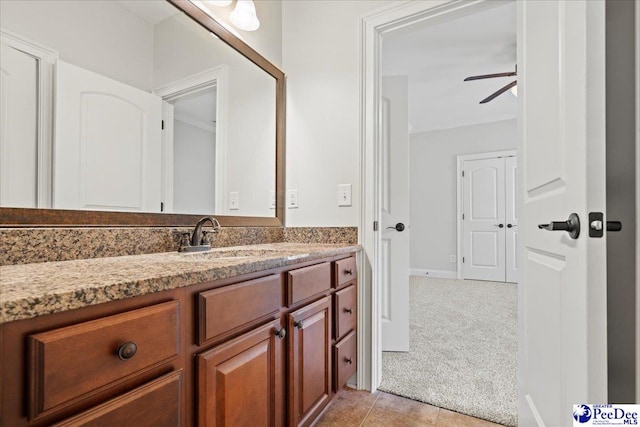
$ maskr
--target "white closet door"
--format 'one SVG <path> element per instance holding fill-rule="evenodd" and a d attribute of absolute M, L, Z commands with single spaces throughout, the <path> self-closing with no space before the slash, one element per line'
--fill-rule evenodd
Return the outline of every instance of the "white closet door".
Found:
<path fill-rule="evenodd" d="M 59 60 L 56 72 L 56 94 L 55 175 L 54 207 L 59 208 L 159 212 L 161 204 L 162 162 L 161 122 L 162 118 L 162 103 L 160 97 Z"/>
<path fill-rule="evenodd" d="M 38 60 L 29 54 L 3 44 L 1 45 L 0 80 L 0 207 L 37 207 L 38 150 Z"/>
<path fill-rule="evenodd" d="M 505 199 L 504 195 L 505 181 L 504 158 L 486 159 L 465 161 L 463 169 L 464 173 L 463 225 L 464 247 L 463 278 L 470 279 L 497 281 L 505 281 Z"/>
<path fill-rule="evenodd" d="M 518 183 L 517 176 L 518 178 L 517 157 L 508 157 L 504 159 L 505 161 L 505 188 L 506 200 L 505 205 L 506 237 L 506 281 L 516 283 L 519 281 L 518 251 L 518 215 L 517 206 L 518 200 L 517 195 Z"/>

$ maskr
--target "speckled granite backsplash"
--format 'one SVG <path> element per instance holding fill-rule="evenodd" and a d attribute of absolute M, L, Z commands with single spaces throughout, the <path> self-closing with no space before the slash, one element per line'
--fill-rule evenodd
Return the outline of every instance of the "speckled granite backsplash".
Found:
<path fill-rule="evenodd" d="M 60 261 L 165 252 L 176 251 L 181 234 L 193 230 L 188 228 L 155 227 L 151 228 L 123 227 L 121 228 L 52 228 L 0 229 L 0 265 L 25 264 L 52 261 Z M 226 227 L 219 234 L 210 236 L 214 247 L 283 242 L 283 229 L 279 227 Z"/>
<path fill-rule="evenodd" d="M 176 251 L 181 233 L 192 231 L 191 228 L 156 227 L 152 228 L 122 227 L 120 228 L 12 228 L 0 229 L 0 265 L 28 264 L 33 263 L 144 254 Z M 223 227 L 219 235 L 211 235 L 213 247 L 221 247 L 283 242 L 302 243 L 334 243 L 357 244 L 357 227 L 306 227 L 292 228 L 270 227 Z"/>
<path fill-rule="evenodd" d="M 284 241 L 292 243 L 315 243 L 338 244 L 357 244 L 358 240 L 357 231 L 357 227 L 291 227 L 284 229 Z"/>

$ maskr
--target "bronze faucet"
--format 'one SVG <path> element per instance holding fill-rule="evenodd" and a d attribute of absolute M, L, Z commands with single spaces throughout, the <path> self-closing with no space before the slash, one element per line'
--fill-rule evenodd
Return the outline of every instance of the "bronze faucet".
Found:
<path fill-rule="evenodd" d="M 189 237 L 189 233 L 184 233 L 180 243 L 179 252 L 192 252 L 205 251 L 211 249 L 211 244 L 206 231 L 202 230 L 203 225 L 207 222 L 210 222 L 213 228 L 213 232 L 218 233 L 222 227 L 214 216 L 207 216 L 198 221 L 190 238 Z"/>

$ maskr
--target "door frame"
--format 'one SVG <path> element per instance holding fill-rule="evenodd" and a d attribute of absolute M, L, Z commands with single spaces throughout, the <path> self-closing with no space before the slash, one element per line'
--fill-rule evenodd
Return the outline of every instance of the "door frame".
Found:
<path fill-rule="evenodd" d="M 635 119 L 636 133 L 636 226 L 636 254 L 640 254 L 640 5 L 636 2 L 635 13 L 635 86 L 636 91 L 635 96 L 635 105 L 636 115 Z M 636 257 L 636 389 L 636 403 L 640 403 L 640 326 L 637 321 L 640 319 L 640 257 Z"/>
<path fill-rule="evenodd" d="M 503 5 L 505 3 L 488 0 L 435 0 L 430 2 L 407 1 L 378 9 L 360 18 L 360 139 L 360 189 L 361 205 L 359 234 L 363 252 L 359 259 L 359 269 L 362 281 L 361 291 L 358 296 L 358 321 L 364 333 L 358 334 L 358 352 L 359 368 L 357 372 L 357 385 L 359 389 L 376 390 L 381 381 L 382 365 L 380 305 L 381 277 L 380 249 L 381 243 L 381 234 L 379 230 L 381 215 L 381 192 L 380 183 L 381 153 L 380 149 L 381 103 L 381 63 L 382 35 L 420 22 L 434 24 L 473 14 Z"/>
<path fill-rule="evenodd" d="M 504 151 L 500 151 L 461 155 L 457 155 L 456 186 L 457 193 L 456 198 L 457 203 L 456 212 L 457 252 L 456 250 L 457 262 L 457 279 L 463 279 L 463 271 L 462 260 L 464 249 L 463 223 L 462 218 L 464 205 L 463 196 L 463 185 L 464 181 L 462 177 L 463 164 L 465 161 L 517 156 L 517 150 L 508 150 Z"/>
<path fill-rule="evenodd" d="M 168 102 L 204 89 L 216 87 L 215 160 L 215 209 L 227 209 L 227 200 L 225 188 L 226 184 L 226 174 L 227 132 L 226 125 L 227 107 L 227 83 L 228 67 L 223 64 L 170 83 L 156 89 L 152 92 L 161 97 L 163 101 Z M 162 197 L 173 212 L 173 131 L 171 132 L 163 132 L 162 137 L 163 150 L 162 169 Z M 169 115 L 165 108 L 163 108 L 163 118 L 165 122 L 173 120 L 173 114 Z M 165 130 L 173 130 L 173 123 L 165 123 Z"/>
<path fill-rule="evenodd" d="M 38 101 L 37 156 L 37 188 L 36 192 L 37 208 L 51 208 L 53 201 L 53 147 L 54 87 L 54 72 L 59 56 L 57 51 L 39 43 L 27 39 L 20 35 L 0 27 L 0 38 L 2 43 L 15 49 L 23 52 L 35 58 L 38 64 Z M 0 156 L 0 160 L 6 157 Z M 3 183 L 7 181 L 3 179 Z"/>

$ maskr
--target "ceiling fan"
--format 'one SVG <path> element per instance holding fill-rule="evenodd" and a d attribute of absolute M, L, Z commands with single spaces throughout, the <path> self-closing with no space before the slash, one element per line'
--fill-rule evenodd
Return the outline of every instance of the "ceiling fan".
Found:
<path fill-rule="evenodd" d="M 501 77 L 508 77 L 517 76 L 517 64 L 513 72 L 508 72 L 491 74 L 472 76 L 465 78 L 464 81 L 469 81 Z M 489 102 L 518 84 L 516 79 L 490 95 L 484 99 L 480 101 L 480 104 L 484 104 Z"/>

